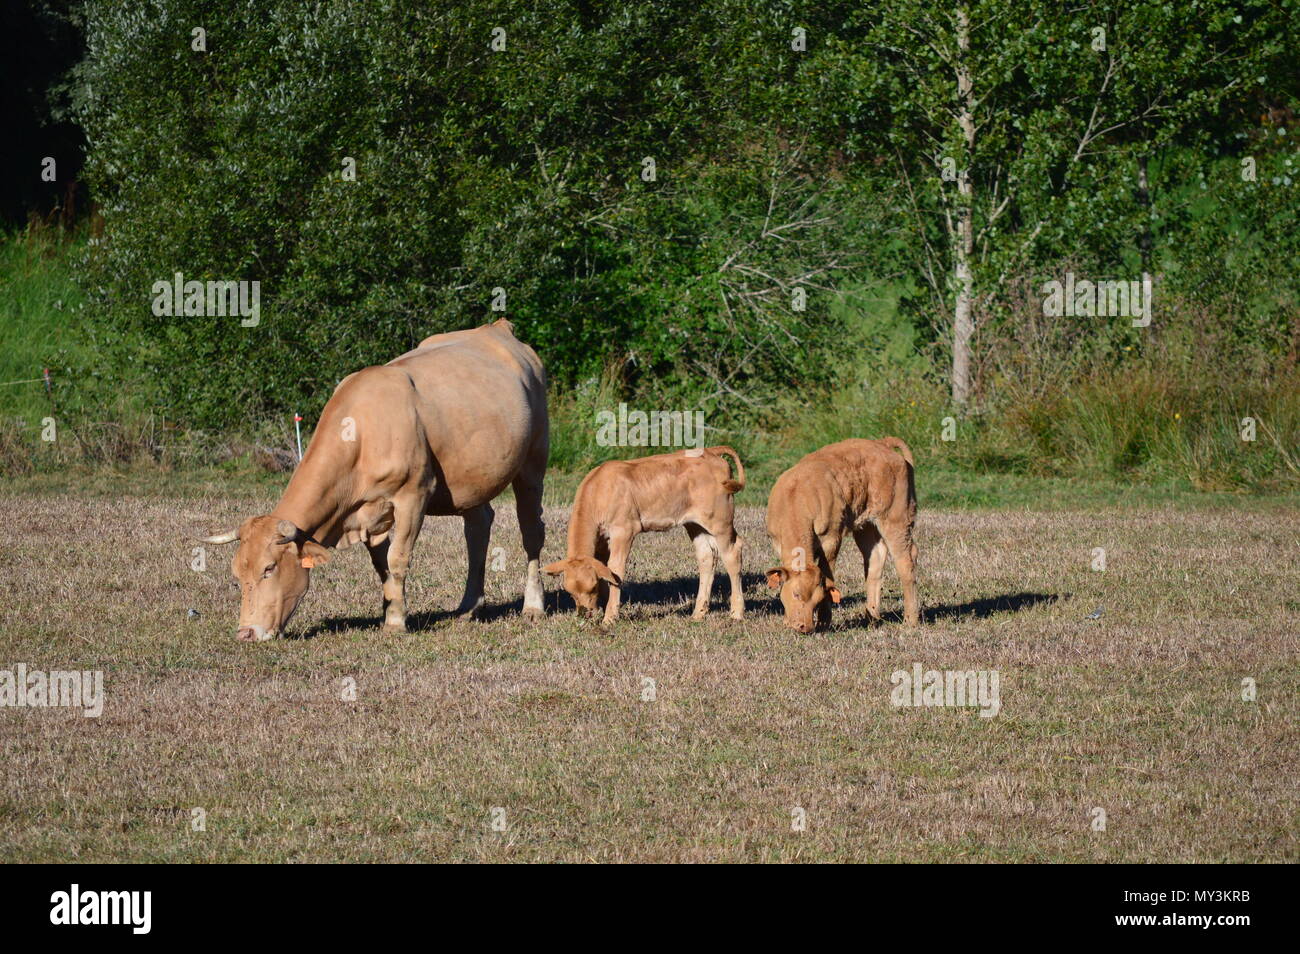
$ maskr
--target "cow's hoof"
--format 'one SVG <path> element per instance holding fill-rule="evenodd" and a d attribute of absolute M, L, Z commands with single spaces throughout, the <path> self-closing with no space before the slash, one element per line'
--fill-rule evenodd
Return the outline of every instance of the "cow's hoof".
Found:
<path fill-rule="evenodd" d="M 536 607 L 525 607 L 522 612 L 522 615 L 525 620 L 535 623 L 541 621 L 545 615 L 544 610 Z"/>
<path fill-rule="evenodd" d="M 391 635 L 404 634 L 408 631 L 405 622 L 397 623 L 385 622 L 382 627 L 381 632 L 384 635 Z"/>
<path fill-rule="evenodd" d="M 707 611 L 702 612 L 693 612 L 691 616 L 691 621 L 697 622 L 704 621 L 707 617 Z"/>
<path fill-rule="evenodd" d="M 739 621 L 743 620 L 744 616 L 743 611 L 732 611 L 730 614 L 730 618 L 734 620 Z"/>

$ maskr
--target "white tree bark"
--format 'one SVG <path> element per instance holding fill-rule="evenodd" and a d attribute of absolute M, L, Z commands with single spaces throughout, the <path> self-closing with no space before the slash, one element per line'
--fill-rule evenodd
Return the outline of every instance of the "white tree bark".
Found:
<path fill-rule="evenodd" d="M 958 120 L 965 147 L 965 166 L 958 173 L 957 240 L 954 245 L 954 273 L 956 288 L 952 350 L 951 396 L 954 405 L 963 406 L 968 403 L 972 389 L 971 370 L 971 341 L 974 329 L 973 301 L 974 297 L 973 260 L 973 187 L 970 165 L 973 160 L 975 143 L 974 98 L 970 59 L 970 27 L 968 10 L 963 3 L 956 11 L 956 37 L 958 51 L 955 64 L 958 90 Z"/>

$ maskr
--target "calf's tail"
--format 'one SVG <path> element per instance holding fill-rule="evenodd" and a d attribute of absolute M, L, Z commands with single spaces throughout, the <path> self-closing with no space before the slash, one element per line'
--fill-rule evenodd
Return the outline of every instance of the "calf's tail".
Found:
<path fill-rule="evenodd" d="M 742 462 L 736 451 L 729 446 L 722 445 L 706 448 L 706 452 L 723 457 L 730 457 L 734 462 L 737 479 L 724 481 L 723 485 L 727 492 L 733 494 L 743 489 L 745 485 L 745 474 Z"/>
<path fill-rule="evenodd" d="M 908 464 L 914 466 L 914 461 L 912 453 L 907 444 L 902 440 L 896 437 L 889 436 L 880 439 L 881 443 L 895 450 L 906 460 Z"/>

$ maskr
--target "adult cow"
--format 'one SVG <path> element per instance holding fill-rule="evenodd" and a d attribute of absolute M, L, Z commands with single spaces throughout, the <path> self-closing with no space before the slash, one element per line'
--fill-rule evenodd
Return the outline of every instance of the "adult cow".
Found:
<path fill-rule="evenodd" d="M 544 613 L 539 563 L 544 534 L 540 505 L 549 446 L 544 369 L 533 350 L 514 337 L 512 325 L 504 319 L 483 327 L 433 336 L 387 365 L 366 368 L 343 379 L 324 409 L 310 445 L 273 513 L 250 518 L 237 529 L 205 539 L 214 544 L 240 541 L 231 568 L 243 591 L 237 639 L 248 641 L 268 640 L 283 630 L 309 586 L 310 570 L 328 561 L 332 548 L 364 542 L 382 583 L 385 633 L 406 630 L 405 577 L 425 514 L 463 516 L 470 569 L 458 614 L 469 617 L 482 606 L 486 556 L 494 512 L 489 502 L 511 484 L 528 563 L 523 614 L 535 619 Z"/>

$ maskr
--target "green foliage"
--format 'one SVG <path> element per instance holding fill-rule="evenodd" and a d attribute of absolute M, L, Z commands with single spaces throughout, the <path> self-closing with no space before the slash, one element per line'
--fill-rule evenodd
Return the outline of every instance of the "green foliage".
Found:
<path fill-rule="evenodd" d="M 1297 150 L 1296 0 L 1214 0 L 1052 7 L 1016 0 L 938 7 L 918 0 L 624 4 L 459 0 L 435 8 L 380 0 L 310 5 L 246 0 L 154 0 L 145 7 L 86 0 L 87 58 L 67 85 L 90 144 L 87 169 L 104 217 L 103 239 L 86 248 L 84 339 L 64 363 L 85 366 L 78 401 L 84 412 L 105 414 L 124 395 L 211 443 L 237 430 L 268 446 L 295 409 L 311 421 L 345 373 L 389 359 L 431 334 L 490 321 L 497 288 L 505 291 L 505 312 L 549 368 L 555 465 L 578 472 L 618 452 L 594 444 L 594 414 L 625 400 L 645 408 L 704 409 L 714 439 L 738 446 L 764 480 L 806 451 L 842 437 L 895 433 L 950 470 L 1089 475 L 1235 488 L 1293 480 L 1298 432 L 1293 394 L 1300 337 L 1300 155 Z M 941 442 L 954 297 L 955 216 L 973 212 L 976 401 L 958 442 Z M 1041 283 L 1069 271 L 1104 278 L 1156 276 L 1153 325 L 1043 315 Z M 155 317 L 152 286 L 179 271 L 188 279 L 261 281 L 261 323 L 248 329 L 231 317 Z M 956 114 L 956 11 L 969 9 L 976 135 L 969 151 Z M 1246 415 L 1270 422 L 1274 436 L 1242 448 L 1233 422 Z M 973 183 L 969 199 L 941 175 L 946 158 Z M 793 28 L 806 29 L 806 50 L 792 48 Z M 206 29 L 206 51 L 191 48 L 197 26 Z"/>
<path fill-rule="evenodd" d="M 585 4 L 455 3 L 432 10 L 378 0 L 321 6 L 160 0 L 147 11 L 92 0 L 87 5 L 89 55 L 80 72 L 81 112 L 91 144 L 90 171 L 103 201 L 108 240 L 96 256 L 96 316 L 124 332 L 111 360 L 132 362 L 170 410 L 194 424 L 229 427 L 259 413 L 318 409 L 338 378 L 361 365 L 385 361 L 433 333 L 482 323 L 498 287 L 522 336 L 544 355 L 553 380 L 570 384 L 599 373 L 612 358 L 624 362 L 630 388 L 667 379 L 691 397 L 776 389 L 796 374 L 818 377 L 829 369 L 825 296 L 811 296 L 807 313 L 788 308 L 791 286 L 802 281 L 828 286 L 839 266 L 835 213 L 812 167 L 785 152 L 766 130 L 767 93 L 743 82 L 784 39 L 738 4 L 671 4 L 596 11 Z M 226 318 L 159 318 L 150 313 L 151 286 L 177 272 L 196 280 L 260 280 L 263 292 L 261 324 L 250 329 Z M 191 49 L 191 28 L 207 23 L 206 53 Z M 497 25 L 506 28 L 504 51 L 489 49 Z M 356 181 L 344 178 L 344 158 L 356 160 Z M 647 156 L 656 162 L 654 181 L 642 178 Z"/>
<path fill-rule="evenodd" d="M 56 233 L 35 232 L 25 237 L 21 235 L 0 237 L 0 358 L 0 416 L 18 418 L 35 430 L 41 418 L 51 413 L 53 405 L 41 379 L 47 367 L 60 397 L 76 385 L 73 366 L 80 364 L 84 356 L 75 326 L 84 306 L 84 297 L 75 277 L 69 249 L 76 246 L 64 243 Z"/>

